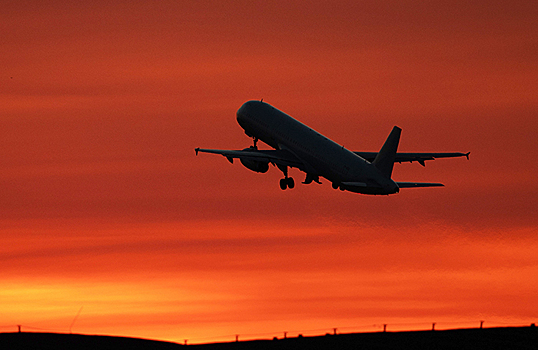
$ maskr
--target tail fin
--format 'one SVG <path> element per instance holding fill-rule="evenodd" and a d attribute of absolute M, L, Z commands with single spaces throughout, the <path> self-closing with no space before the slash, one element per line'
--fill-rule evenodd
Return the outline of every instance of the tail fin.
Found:
<path fill-rule="evenodd" d="M 394 126 L 390 134 L 381 149 L 372 163 L 382 174 L 388 178 L 391 178 L 392 171 L 399 142 L 401 132 L 401 128 Z"/>

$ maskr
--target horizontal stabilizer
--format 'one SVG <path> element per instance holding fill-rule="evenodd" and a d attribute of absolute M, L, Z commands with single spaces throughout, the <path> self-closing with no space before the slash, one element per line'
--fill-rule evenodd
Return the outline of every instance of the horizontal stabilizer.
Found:
<path fill-rule="evenodd" d="M 440 158 L 445 158 L 466 157 L 468 160 L 470 152 L 464 153 L 455 152 L 449 153 L 417 153 L 397 152 L 395 158 L 395 162 L 401 163 L 404 162 L 413 162 L 415 161 L 424 166 L 426 161 L 428 161 Z M 374 152 L 354 151 L 354 153 L 358 155 L 362 158 L 372 163 L 376 157 L 378 153 Z"/>
<path fill-rule="evenodd" d="M 410 188 L 429 187 L 443 187 L 444 185 L 440 183 L 425 183 L 407 182 L 396 182 L 399 188 Z"/>

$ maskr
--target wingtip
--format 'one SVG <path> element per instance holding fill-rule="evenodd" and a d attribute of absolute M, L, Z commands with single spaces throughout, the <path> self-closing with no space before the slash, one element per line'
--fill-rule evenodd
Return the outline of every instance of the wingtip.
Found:
<path fill-rule="evenodd" d="M 465 156 L 467 159 L 468 160 L 469 160 L 469 156 L 471 152 L 467 152 L 465 155 Z"/>
<path fill-rule="evenodd" d="M 199 149 L 200 148 L 195 148 L 195 154 L 198 155 Z"/>

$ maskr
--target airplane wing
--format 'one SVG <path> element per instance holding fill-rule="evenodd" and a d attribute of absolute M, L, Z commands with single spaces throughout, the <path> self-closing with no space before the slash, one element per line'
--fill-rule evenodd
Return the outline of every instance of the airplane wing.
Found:
<path fill-rule="evenodd" d="M 466 153 L 452 152 L 454 153 L 396 153 L 395 162 L 401 163 L 404 162 L 411 162 L 415 161 L 419 162 L 423 166 L 425 166 L 425 161 L 440 158 L 467 157 L 465 158 L 469 159 L 470 152 Z M 367 152 L 358 151 L 353 152 L 369 162 L 373 162 L 377 155 L 377 152 Z"/>
<path fill-rule="evenodd" d="M 258 150 L 254 148 L 249 148 L 242 150 L 229 150 L 207 149 L 195 148 L 196 156 L 200 152 L 206 153 L 219 154 L 227 158 L 227 159 L 231 164 L 235 158 L 252 161 L 257 161 L 270 163 L 274 165 L 285 166 L 299 169 L 305 172 L 305 164 L 290 152 L 286 150 Z"/>

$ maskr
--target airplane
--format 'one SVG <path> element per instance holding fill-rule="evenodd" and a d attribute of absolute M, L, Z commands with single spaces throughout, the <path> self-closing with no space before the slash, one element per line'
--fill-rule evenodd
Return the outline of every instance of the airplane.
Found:
<path fill-rule="evenodd" d="M 226 150 L 194 148 L 197 156 L 199 152 L 223 155 L 231 164 L 237 158 L 246 168 L 259 173 L 267 173 L 270 164 L 281 170 L 284 176 L 280 181 L 281 190 L 293 189 L 295 185 L 294 179 L 288 175 L 288 168 L 296 168 L 307 174 L 302 184 L 321 183 L 320 176 L 330 181 L 334 189 L 369 195 L 386 195 L 398 193 L 401 188 L 437 187 L 445 185 L 438 183 L 403 182 L 391 180 L 394 163 L 411 162 L 416 161 L 424 167 L 426 161 L 438 158 L 465 157 L 469 159 L 469 153 L 396 153 L 402 129 L 394 127 L 379 152 L 356 152 L 349 150 L 267 103 L 262 101 L 253 100 L 245 102 L 238 110 L 236 116 L 237 122 L 244 130 L 247 136 L 253 139 L 253 145 L 242 150 Z M 262 141 L 273 148 L 272 150 L 260 150 L 257 145 L 257 141 Z"/>

